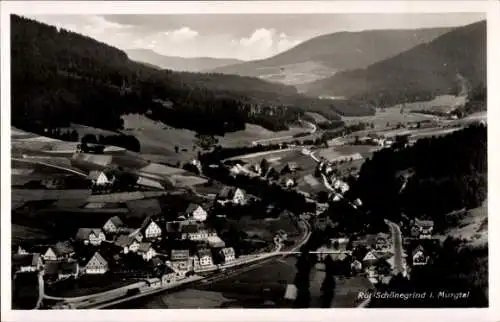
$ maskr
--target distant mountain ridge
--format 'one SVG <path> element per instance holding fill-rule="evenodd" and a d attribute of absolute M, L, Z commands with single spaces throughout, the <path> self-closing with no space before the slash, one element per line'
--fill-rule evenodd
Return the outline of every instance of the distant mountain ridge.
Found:
<path fill-rule="evenodd" d="M 200 57 L 188 58 L 173 56 L 168 56 L 157 53 L 155 51 L 148 49 L 130 49 L 125 51 L 129 58 L 129 59 L 140 62 L 159 67 L 163 69 L 168 69 L 178 71 L 199 72 L 213 69 L 242 62 L 243 61 L 237 59 L 223 58 Z"/>
<path fill-rule="evenodd" d="M 341 72 L 331 77 L 297 87 L 311 96 L 340 96 L 361 101 L 366 101 L 379 106 L 388 106 L 399 103 L 431 99 L 438 95 L 450 94 L 459 95 L 464 91 L 464 83 L 468 89 L 486 86 L 486 21 L 482 21 L 465 26 L 460 27 L 438 37 L 431 42 L 422 44 L 388 59 L 373 64 L 366 68 Z"/>
<path fill-rule="evenodd" d="M 420 44 L 428 42 L 444 34 L 454 28 L 427 28 L 412 30 L 371 30 L 355 32 L 339 32 L 315 37 L 300 44 L 284 52 L 267 59 L 240 63 L 216 68 L 212 70 L 214 72 L 244 76 L 260 77 L 269 80 L 293 85 L 312 81 L 330 76 L 339 71 L 353 69 L 364 68 L 374 63 L 388 58 Z"/>

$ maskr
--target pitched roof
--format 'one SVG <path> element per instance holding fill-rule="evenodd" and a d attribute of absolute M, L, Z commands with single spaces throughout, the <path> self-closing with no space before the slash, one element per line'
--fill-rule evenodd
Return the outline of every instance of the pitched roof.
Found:
<path fill-rule="evenodd" d="M 224 186 L 221 190 L 218 195 L 221 198 L 230 198 L 234 193 L 234 188 L 232 187 Z"/>
<path fill-rule="evenodd" d="M 171 252 L 171 260 L 187 260 L 189 257 L 189 250 L 185 249 L 172 249 Z"/>
<path fill-rule="evenodd" d="M 78 263 L 76 262 L 61 262 L 60 264 L 59 262 L 58 268 L 59 272 L 63 274 L 76 274 L 78 271 Z"/>
<path fill-rule="evenodd" d="M 116 238 L 115 243 L 116 245 L 121 247 L 130 246 L 133 242 L 136 239 L 132 236 L 131 236 L 123 234 L 124 235 L 120 235 Z"/>
<path fill-rule="evenodd" d="M 118 216 L 114 216 L 110 218 L 109 217 L 109 221 L 110 221 L 117 227 L 123 226 L 123 222 Z"/>
<path fill-rule="evenodd" d="M 51 247 L 57 256 L 63 256 L 68 255 L 74 252 L 74 249 L 72 245 L 69 241 L 64 241 L 62 242 L 58 242 L 52 247 Z"/>
<path fill-rule="evenodd" d="M 204 249 L 197 250 L 199 251 L 197 252 L 199 257 L 208 256 L 210 256 L 211 258 L 212 254 L 211 251 L 208 249 L 204 248 Z"/>
<path fill-rule="evenodd" d="M 184 233 L 198 233 L 199 231 L 199 226 L 194 224 L 189 224 L 187 225 L 183 225 L 181 228 L 181 232 Z"/>
<path fill-rule="evenodd" d="M 96 258 L 96 260 L 104 265 L 107 265 L 108 262 L 107 261 L 97 250 L 93 255 L 83 262 L 85 264 L 82 266 L 85 266 L 90 262 L 92 258 Z"/>
<path fill-rule="evenodd" d="M 419 252 L 420 251 L 425 253 L 425 250 L 422 245 L 418 245 L 412 252 L 412 255 L 415 256 L 417 252 Z"/>
<path fill-rule="evenodd" d="M 89 237 L 92 233 L 98 236 L 103 231 L 99 228 L 80 228 L 77 233 L 76 235 L 76 239 L 79 240 L 85 240 L 89 238 Z"/>
<path fill-rule="evenodd" d="M 19 267 L 24 266 L 36 266 L 38 261 L 40 258 L 40 254 L 38 253 L 35 253 L 31 254 L 14 254 L 12 257 L 12 265 L 15 266 Z"/>
<path fill-rule="evenodd" d="M 141 242 L 138 248 L 138 251 L 141 252 L 145 252 L 149 251 L 150 247 L 151 249 L 152 243 L 148 242 Z"/>
<path fill-rule="evenodd" d="M 434 226 L 434 221 L 430 220 L 422 220 L 416 219 L 415 222 L 416 225 L 426 228 L 429 228 Z"/>
<path fill-rule="evenodd" d="M 164 275 L 167 274 L 171 274 L 176 272 L 170 267 L 171 266 L 165 265 L 165 266 Z"/>
<path fill-rule="evenodd" d="M 201 206 L 195 203 L 190 203 L 186 209 L 185 212 L 187 214 L 189 214 L 196 210 L 198 207 L 202 207 Z"/>

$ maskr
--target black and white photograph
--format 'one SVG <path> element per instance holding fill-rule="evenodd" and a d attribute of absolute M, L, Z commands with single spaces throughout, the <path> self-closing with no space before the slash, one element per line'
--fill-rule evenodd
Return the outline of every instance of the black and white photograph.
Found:
<path fill-rule="evenodd" d="M 10 262 L 2 262 L 2 283 L 5 269 L 8 273 L 10 310 L 144 310 L 172 309 L 489 308 L 488 188 L 487 47 L 489 17 L 486 11 L 414 12 L 327 12 L 301 13 L 203 12 L 185 13 L 119 11 L 61 13 L 11 9 L 7 16 L 8 33 L 2 41 L 2 73 L 7 73 L 8 93 L 2 91 L 2 145 L 8 144 L 6 156 L 2 146 L 2 170 L 10 155 L 7 174 L 2 171 L 2 207 L 2 235 L 3 252 Z"/>

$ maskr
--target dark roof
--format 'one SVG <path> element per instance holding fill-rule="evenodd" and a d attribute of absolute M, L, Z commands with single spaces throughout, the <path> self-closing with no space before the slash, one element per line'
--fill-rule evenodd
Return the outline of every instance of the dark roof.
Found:
<path fill-rule="evenodd" d="M 206 256 L 212 256 L 212 254 L 210 250 L 205 248 L 203 249 L 198 250 L 198 252 L 197 252 L 199 257 Z"/>
<path fill-rule="evenodd" d="M 57 275 L 59 271 L 59 263 L 57 262 L 49 262 L 45 264 L 44 271 L 44 275 Z"/>
<path fill-rule="evenodd" d="M 103 231 L 99 228 L 80 228 L 77 233 L 76 235 L 76 239 L 79 240 L 85 240 L 89 238 L 90 234 L 95 233 L 93 234 L 98 235 Z"/>
<path fill-rule="evenodd" d="M 421 251 L 425 253 L 425 250 L 422 245 L 418 245 L 412 252 L 413 257 L 417 252 Z"/>
<path fill-rule="evenodd" d="M 57 242 L 52 248 L 56 255 L 59 256 L 63 256 L 68 255 L 74 252 L 74 249 L 72 244 L 68 241 L 64 241 L 62 242 Z"/>
<path fill-rule="evenodd" d="M 179 223 L 175 222 L 167 222 L 166 225 L 166 232 L 169 233 L 173 233 L 178 232 L 180 231 L 180 227 Z"/>
<path fill-rule="evenodd" d="M 422 220 L 416 219 L 415 221 L 415 225 L 417 225 L 421 227 L 428 228 L 433 227 L 434 225 L 434 221 L 430 220 Z"/>
<path fill-rule="evenodd" d="M 175 249 L 171 250 L 171 260 L 175 258 L 174 257 L 178 260 L 182 260 L 186 259 L 186 261 L 189 257 L 189 250 L 185 249 Z"/>
<path fill-rule="evenodd" d="M 124 235 L 120 235 L 116 238 L 115 243 L 118 246 L 123 247 L 131 245 L 135 238 L 131 236 L 123 234 Z"/>
<path fill-rule="evenodd" d="M 152 244 L 153 243 L 147 242 L 141 242 L 139 246 L 138 251 L 142 252 L 146 252 L 151 248 Z"/>
<path fill-rule="evenodd" d="M 123 222 L 118 216 L 114 216 L 110 218 L 109 217 L 109 221 L 110 221 L 117 227 L 123 226 Z"/>
<path fill-rule="evenodd" d="M 155 266 L 164 264 L 164 261 L 160 258 L 156 256 L 152 258 L 152 264 Z"/>
<path fill-rule="evenodd" d="M 190 203 L 185 211 L 186 214 L 189 214 L 196 210 L 196 209 L 201 206 L 200 205 L 195 203 Z"/>
<path fill-rule="evenodd" d="M 187 225 L 183 225 L 181 228 L 181 232 L 184 233 L 197 233 L 199 230 L 199 226 L 194 224 L 189 224 Z"/>
<path fill-rule="evenodd" d="M 15 253 L 12 257 L 12 265 L 16 267 L 27 266 L 36 266 L 38 261 L 40 258 L 40 254 L 38 253 L 35 253 L 31 254 L 24 254 L 20 255 Z"/>
<path fill-rule="evenodd" d="M 76 262 L 61 262 L 59 266 L 59 271 L 63 274 L 76 274 L 78 270 L 78 263 Z"/>
<path fill-rule="evenodd" d="M 218 195 L 221 198 L 230 198 L 234 193 L 235 189 L 232 187 L 224 186 L 221 190 Z"/>

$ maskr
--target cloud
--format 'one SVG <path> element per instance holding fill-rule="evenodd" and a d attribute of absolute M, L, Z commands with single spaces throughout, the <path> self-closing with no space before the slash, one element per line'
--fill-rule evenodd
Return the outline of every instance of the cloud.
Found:
<path fill-rule="evenodd" d="M 193 30 L 188 27 L 183 27 L 181 28 L 176 30 L 172 30 L 164 32 L 164 35 L 168 37 L 170 39 L 174 41 L 178 41 L 191 40 L 199 36 L 199 32 L 195 30 Z"/>
<path fill-rule="evenodd" d="M 273 28 L 265 29 L 267 28 L 258 28 L 250 36 L 239 39 L 239 41 L 233 41 L 232 44 L 240 47 L 240 51 L 246 52 L 247 59 L 259 59 L 271 56 L 288 49 L 298 44 L 301 41 L 292 39 L 283 32 L 279 33 Z"/>

